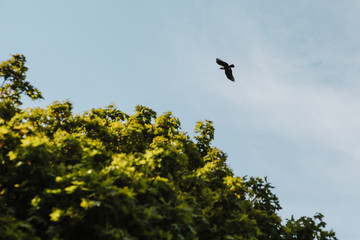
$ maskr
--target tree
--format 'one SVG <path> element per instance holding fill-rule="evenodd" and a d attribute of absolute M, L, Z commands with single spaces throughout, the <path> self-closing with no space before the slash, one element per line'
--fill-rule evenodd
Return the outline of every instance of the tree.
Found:
<path fill-rule="evenodd" d="M 180 121 L 169 112 L 160 115 L 145 106 L 136 106 L 134 115 L 123 113 L 112 105 L 98 109 L 92 109 L 81 115 L 73 114 L 71 102 L 55 102 L 46 108 L 22 109 L 20 100 L 24 94 L 35 100 L 42 98 L 41 93 L 25 80 L 25 56 L 15 55 L 9 61 L 1 63 L 0 74 L 6 84 L 1 87 L 0 122 L 0 236 L 4 239 L 274 239 L 337 239 L 334 232 L 324 230 L 326 225 L 321 214 L 296 220 L 292 217 L 283 224 L 278 212 L 281 208 L 277 197 L 271 191 L 272 187 L 266 178 L 236 177 L 226 163 L 226 154 L 210 144 L 214 138 L 214 128 L 211 121 L 198 122 L 195 128 L 196 135 L 193 140 L 180 127 Z"/>

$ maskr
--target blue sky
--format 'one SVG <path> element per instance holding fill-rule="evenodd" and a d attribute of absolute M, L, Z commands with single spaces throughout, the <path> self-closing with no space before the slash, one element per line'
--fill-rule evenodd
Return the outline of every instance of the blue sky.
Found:
<path fill-rule="evenodd" d="M 77 113 L 115 103 L 118 109 L 131 114 L 136 104 L 146 105 L 160 113 L 170 111 L 181 120 L 183 130 L 192 134 L 196 121 L 207 119 L 214 121 L 216 131 L 214 145 L 228 153 L 228 163 L 237 175 L 266 176 L 273 185 L 283 207 L 282 218 L 306 216 L 312 216 L 317 212 L 323 213 L 328 226 L 336 231 L 339 239 L 358 240 L 360 184 L 358 173 L 360 169 L 360 57 L 360 2 L 355 0 L 313 0 L 291 1 L 286 0 L 172 1 L 89 1 L 49 1 L 1 0 L 0 5 L 0 61 L 7 60 L 16 52 L 27 56 L 29 70 L 28 79 L 43 92 L 46 100 L 33 103 L 26 101 L 25 106 L 45 106 L 56 100 L 70 99 Z M 217 57 L 235 64 L 234 74 L 236 82 L 229 82 L 215 61 Z"/>

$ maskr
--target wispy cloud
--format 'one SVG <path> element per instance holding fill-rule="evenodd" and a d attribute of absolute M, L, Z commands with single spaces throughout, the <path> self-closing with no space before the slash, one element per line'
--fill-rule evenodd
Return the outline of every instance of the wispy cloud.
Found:
<path fill-rule="evenodd" d="M 326 144 L 331 148 L 336 149 L 345 153 L 354 159 L 360 159 L 360 124 L 360 113 L 359 106 L 360 96 L 354 94 L 354 91 L 360 91 L 359 85 L 355 84 L 350 84 L 339 87 L 336 84 L 320 81 L 310 73 L 312 70 L 308 68 L 304 68 L 302 73 L 298 71 L 292 62 L 286 62 L 287 59 L 278 59 L 274 56 L 270 56 L 263 53 L 256 53 L 254 64 L 251 68 L 256 68 L 256 71 L 242 72 L 240 82 L 241 88 L 226 89 L 226 91 L 221 94 L 225 97 L 238 104 L 239 108 L 244 108 L 256 117 L 255 121 L 265 127 L 292 138 L 300 138 L 316 140 L 322 144 Z M 281 68 L 285 69 L 285 71 L 278 70 Z M 223 88 L 216 88 L 220 90 Z"/>

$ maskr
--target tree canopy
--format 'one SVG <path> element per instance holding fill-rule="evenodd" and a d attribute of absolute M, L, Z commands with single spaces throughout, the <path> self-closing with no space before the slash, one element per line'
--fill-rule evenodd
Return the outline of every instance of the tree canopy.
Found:
<path fill-rule="evenodd" d="M 282 221 L 279 215 L 280 205 L 278 198 L 272 191 L 273 186 L 264 178 L 235 176 L 226 162 L 227 155 L 212 145 L 214 130 L 212 121 L 198 121 L 195 127 L 195 137 L 191 137 L 180 129 L 180 120 L 168 112 L 159 115 L 147 106 L 136 106 L 134 114 L 127 114 L 110 105 L 104 108 L 92 109 L 82 114 L 73 114 L 71 101 L 55 102 L 45 108 L 22 108 L 21 98 L 25 95 L 34 100 L 42 98 L 41 92 L 26 81 L 26 58 L 22 55 L 14 55 L 11 59 L 0 64 L 0 76 L 2 80 L 0 110 L 0 239 L 7 239 L 176 239 L 300 239 L 307 240 L 311 239 L 328 240 L 337 239 L 334 232 L 325 230 L 323 215 L 318 213 L 311 217 L 292 218 Z"/>

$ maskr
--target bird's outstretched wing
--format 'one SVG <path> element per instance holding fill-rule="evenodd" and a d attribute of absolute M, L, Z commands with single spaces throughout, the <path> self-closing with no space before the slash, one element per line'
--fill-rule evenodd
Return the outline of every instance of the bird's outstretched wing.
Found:
<path fill-rule="evenodd" d="M 231 68 L 229 68 L 225 70 L 225 73 L 228 79 L 232 81 L 236 81 L 235 80 L 233 76 Z"/>
<path fill-rule="evenodd" d="M 216 58 L 217 65 L 218 64 L 222 66 L 225 67 L 229 66 L 227 65 L 229 64 L 225 62 L 218 58 Z"/>

